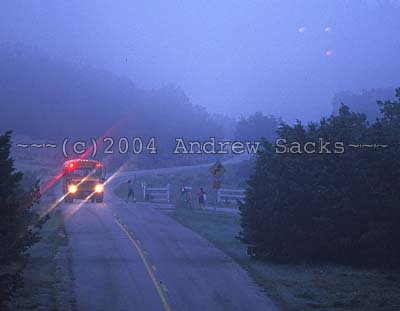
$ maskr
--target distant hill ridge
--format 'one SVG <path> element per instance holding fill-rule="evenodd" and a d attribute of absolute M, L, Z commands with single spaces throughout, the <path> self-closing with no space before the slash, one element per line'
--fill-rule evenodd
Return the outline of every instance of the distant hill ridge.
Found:
<path fill-rule="evenodd" d="M 60 61 L 53 60 L 37 50 L 20 46 L 2 45 L 0 49 L 0 110 L 0 130 L 12 129 L 21 134 L 26 134 L 33 137 L 44 137 L 56 139 L 68 136 L 74 137 L 102 135 L 112 127 L 115 134 L 157 136 L 161 141 L 169 136 L 205 137 L 222 135 L 220 126 L 204 108 L 192 105 L 188 98 L 178 87 L 170 86 L 157 90 L 146 91 L 138 89 L 129 79 L 115 75 L 110 72 L 93 68 L 79 67 Z"/>

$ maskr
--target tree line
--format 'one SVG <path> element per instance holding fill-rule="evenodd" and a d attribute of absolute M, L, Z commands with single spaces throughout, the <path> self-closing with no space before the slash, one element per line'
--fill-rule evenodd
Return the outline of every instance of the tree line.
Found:
<path fill-rule="evenodd" d="M 304 126 L 300 121 L 293 125 L 282 124 L 277 132 L 278 138 L 286 140 L 288 144 L 313 142 L 317 144 L 321 138 L 326 141 L 343 143 L 346 150 L 342 153 L 277 153 L 273 142 L 264 141 L 262 150 L 258 153 L 254 171 L 248 181 L 245 202 L 240 206 L 242 230 L 241 237 L 243 241 L 254 245 L 254 250 L 257 257 L 279 262 L 302 263 L 333 263 L 357 265 L 386 266 L 400 266 L 400 193 L 399 189 L 400 183 L 400 87 L 396 92 L 396 100 L 379 101 L 380 116 L 373 122 L 368 122 L 365 114 L 350 111 L 348 106 L 342 105 L 336 114 Z"/>
<path fill-rule="evenodd" d="M 40 51 L 25 46 L 4 45 L 0 47 L 0 97 L 4 113 L 0 114 L 0 130 L 5 131 L 11 129 L 17 134 L 28 135 L 34 139 L 49 140 L 60 142 L 67 137 L 70 141 L 96 138 L 105 136 L 112 137 L 116 143 L 121 137 L 127 137 L 131 144 L 134 138 L 141 138 L 145 144 L 154 136 L 157 143 L 157 155 L 151 155 L 147 152 L 137 153 L 129 163 L 136 167 L 156 167 L 193 164 L 211 160 L 200 155 L 180 156 L 172 155 L 176 137 L 188 140 L 206 140 L 213 136 L 218 140 L 227 139 L 257 137 L 266 128 L 273 135 L 275 128 L 274 118 L 256 114 L 247 118 L 243 118 L 238 122 L 233 118 L 222 115 L 209 113 L 204 107 L 192 104 L 184 92 L 177 86 L 170 85 L 154 90 L 144 90 L 139 88 L 130 80 L 107 71 L 89 67 L 78 66 L 52 59 Z M 125 154 L 114 153 L 108 166 L 118 167 L 132 158 L 132 151 Z M 60 152 L 60 161 L 64 160 Z M 99 158 L 105 154 L 99 153 Z"/>

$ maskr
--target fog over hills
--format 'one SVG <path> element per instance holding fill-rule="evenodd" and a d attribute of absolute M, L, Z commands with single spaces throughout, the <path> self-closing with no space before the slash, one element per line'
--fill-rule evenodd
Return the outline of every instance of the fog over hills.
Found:
<path fill-rule="evenodd" d="M 163 137 L 186 136 L 193 137 L 223 136 L 222 128 L 213 120 L 211 115 L 202 107 L 193 105 L 181 89 L 172 85 L 156 90 L 143 90 L 136 88 L 133 82 L 126 78 L 118 76 L 107 71 L 88 67 L 79 67 L 63 62 L 51 59 L 39 51 L 21 46 L 3 46 L 0 50 L 0 98 L 4 113 L 0 114 L 1 130 L 12 129 L 18 133 L 51 139 L 69 136 L 74 137 L 103 135 L 111 129 L 119 134 L 134 136 L 141 135 Z"/>
<path fill-rule="evenodd" d="M 145 145 L 151 137 L 155 137 L 158 155 L 149 159 L 146 152 L 136 155 L 136 165 L 143 166 L 142 162 L 150 161 L 155 166 L 167 166 L 177 161 L 182 164 L 198 162 L 200 157 L 171 157 L 176 137 L 194 140 L 205 140 L 212 136 L 218 139 L 226 138 L 233 133 L 234 121 L 222 115 L 212 115 L 203 107 L 193 105 L 183 91 L 174 85 L 170 85 L 157 90 L 145 90 L 137 88 L 130 79 L 116 75 L 108 71 L 89 67 L 81 67 L 62 61 L 52 59 L 39 50 L 19 45 L 3 45 L 0 49 L 0 93 L 2 112 L 0 116 L 0 131 L 13 130 L 15 134 L 48 141 L 61 141 L 65 138 L 72 140 L 88 140 L 105 136 L 112 137 L 116 145 L 121 137 L 128 137 L 130 144 L 134 138 L 140 138 Z M 132 153 L 113 158 L 116 163 L 124 162 Z"/>
<path fill-rule="evenodd" d="M 208 111 L 224 113 L 231 116 L 248 115 L 256 111 L 282 116 L 286 120 L 291 122 L 300 119 L 304 121 L 314 120 L 331 113 L 331 99 L 337 92 L 346 91 L 359 92 L 363 89 L 394 87 L 400 84 L 398 72 L 399 62 L 400 37 L 399 0 L 259 0 L 241 1 L 237 0 L 203 1 L 152 0 L 143 2 L 126 0 L 112 1 L 82 1 L 78 0 L 32 1 L 2 0 L 0 4 L 0 42 L 18 42 L 39 48 L 52 57 L 81 65 L 85 64 L 129 77 L 138 87 L 146 89 L 158 89 L 172 82 L 182 88 L 193 103 L 206 107 Z"/>

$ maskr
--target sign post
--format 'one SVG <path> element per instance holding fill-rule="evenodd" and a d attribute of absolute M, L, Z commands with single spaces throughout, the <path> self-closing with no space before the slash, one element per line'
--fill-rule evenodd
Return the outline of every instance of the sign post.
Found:
<path fill-rule="evenodd" d="M 218 191 L 221 187 L 221 178 L 222 176 L 225 172 L 225 167 L 218 161 L 212 165 L 209 169 L 210 172 L 213 176 L 214 177 L 213 182 L 213 187 L 216 191 L 216 205 L 218 202 Z"/>

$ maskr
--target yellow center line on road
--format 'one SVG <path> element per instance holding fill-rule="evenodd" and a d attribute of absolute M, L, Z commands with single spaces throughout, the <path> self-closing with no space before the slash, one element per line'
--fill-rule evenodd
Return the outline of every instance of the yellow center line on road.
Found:
<path fill-rule="evenodd" d="M 145 267 L 155 287 L 164 307 L 166 311 L 171 311 L 171 309 L 167 301 L 163 291 L 160 286 L 150 266 L 147 261 L 143 251 L 142 250 L 139 245 L 132 236 L 127 230 L 125 225 L 120 222 L 119 219 L 115 219 L 115 221 L 121 229 L 124 232 L 135 247 L 140 256 Z"/>

